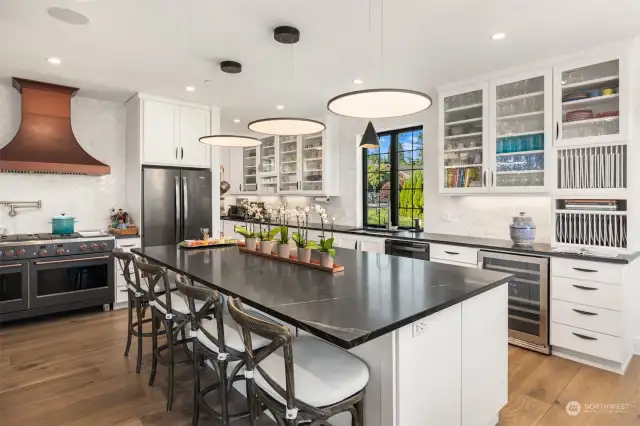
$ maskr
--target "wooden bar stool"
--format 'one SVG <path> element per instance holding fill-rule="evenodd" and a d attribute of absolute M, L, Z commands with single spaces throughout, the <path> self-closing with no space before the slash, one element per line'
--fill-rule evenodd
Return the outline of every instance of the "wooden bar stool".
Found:
<path fill-rule="evenodd" d="M 152 344 L 153 350 L 152 367 L 149 380 L 149 386 L 153 386 L 157 368 L 158 361 L 168 367 L 168 382 L 167 411 L 171 411 L 174 394 L 174 367 L 190 364 L 192 360 L 188 346 L 192 339 L 186 336 L 186 332 L 191 323 L 191 317 L 186 303 L 182 295 L 177 291 L 159 293 L 155 291 L 170 287 L 167 269 L 161 266 L 147 263 L 145 259 L 140 258 L 135 260 L 137 267 L 146 281 L 149 289 L 150 303 L 152 314 Z M 164 327 L 167 338 L 167 344 L 158 346 L 159 325 Z M 176 360 L 174 354 L 177 345 L 183 345 L 187 359 Z M 164 356 L 163 351 L 168 352 L 168 358 Z M 180 333 L 182 338 L 177 338 Z"/>
<path fill-rule="evenodd" d="M 249 415 L 249 410 L 243 413 L 229 414 L 228 409 L 228 398 L 234 383 L 245 379 L 243 372 L 246 360 L 244 342 L 229 314 L 225 312 L 220 294 L 215 290 L 202 286 L 190 286 L 185 277 L 179 275 L 176 281 L 177 288 L 186 298 L 192 314 L 193 322 L 192 327 L 194 359 L 194 404 L 192 425 L 197 426 L 201 407 L 223 425 L 227 426 L 229 422 Z M 218 377 L 217 381 L 203 388 L 201 387 L 199 366 L 204 363 L 212 366 Z M 221 412 L 217 411 L 205 401 L 207 395 L 217 389 L 221 403 Z M 257 350 L 268 345 L 271 341 L 259 336 L 254 336 L 252 349 Z M 250 406 L 254 402 L 253 395 L 247 392 Z M 254 313 L 264 321 L 272 323 L 267 317 Z"/>
<path fill-rule="evenodd" d="M 239 299 L 228 298 L 228 313 L 242 329 L 246 353 L 246 367 L 247 387 L 254 392 L 258 400 L 273 417 L 279 426 L 296 426 L 300 423 L 310 422 L 310 426 L 330 425 L 327 421 L 330 417 L 343 412 L 352 413 L 352 426 L 362 426 L 364 388 L 369 380 L 369 372 L 365 363 L 355 356 L 333 345 L 311 336 L 304 336 L 293 339 L 288 328 L 269 322 L 257 317 L 251 312 L 245 312 Z M 258 351 L 253 350 L 253 334 L 272 341 L 269 345 Z M 260 413 L 251 411 L 250 424 L 254 425 L 255 419 Z"/>

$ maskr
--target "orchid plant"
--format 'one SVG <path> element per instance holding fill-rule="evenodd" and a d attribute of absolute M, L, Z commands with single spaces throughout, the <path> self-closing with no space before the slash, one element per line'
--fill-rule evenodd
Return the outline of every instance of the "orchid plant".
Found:
<path fill-rule="evenodd" d="M 297 224 L 297 231 L 292 236 L 292 238 L 296 244 L 297 248 L 313 249 L 317 248 L 316 242 L 308 240 L 308 228 L 307 230 L 309 214 L 312 208 L 308 205 L 303 208 L 299 206 L 296 208 L 295 212 Z"/>
<path fill-rule="evenodd" d="M 333 215 L 330 219 L 325 209 L 320 206 L 317 203 L 314 207 L 315 212 L 320 216 L 322 232 L 320 236 L 320 240 L 318 246 L 318 250 L 321 252 L 328 253 L 331 257 L 335 257 L 336 253 L 335 249 L 333 248 L 334 238 L 334 227 L 336 219 Z M 325 224 L 331 224 L 331 233 L 330 238 L 326 238 L 325 231 Z"/>
<path fill-rule="evenodd" d="M 245 213 L 244 217 L 245 221 L 245 227 L 237 226 L 233 230 L 247 239 L 255 238 L 258 236 L 255 230 L 255 226 L 256 216 L 260 215 L 260 208 L 254 203 L 250 204 L 247 200 L 243 200 L 240 206 L 244 208 Z"/>
<path fill-rule="evenodd" d="M 277 216 L 280 227 L 280 235 L 277 240 L 278 244 L 289 244 L 288 225 L 291 214 L 291 212 L 287 210 L 287 205 L 286 200 L 279 206 L 277 212 Z"/>
<path fill-rule="evenodd" d="M 261 241 L 272 241 L 275 237 L 280 231 L 280 227 L 276 227 L 272 228 L 271 222 L 273 214 L 273 210 L 266 206 L 265 205 L 264 211 L 257 212 L 255 217 L 259 224 L 259 231 L 257 234 L 257 238 Z M 267 229 L 263 230 L 263 224 L 266 224 L 266 228 Z"/>

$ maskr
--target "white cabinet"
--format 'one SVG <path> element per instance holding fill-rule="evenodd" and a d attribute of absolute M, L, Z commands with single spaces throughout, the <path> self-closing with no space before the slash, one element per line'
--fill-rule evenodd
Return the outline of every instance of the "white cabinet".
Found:
<path fill-rule="evenodd" d="M 385 240 L 381 238 L 366 238 L 360 237 L 359 240 L 358 249 L 362 251 L 381 253 L 385 253 Z"/>
<path fill-rule="evenodd" d="M 300 165 L 301 151 L 300 145 L 301 137 L 297 136 L 278 136 L 278 150 L 279 154 L 278 161 L 278 171 L 279 179 L 278 192 L 286 194 L 296 193 L 300 191 L 300 183 L 301 169 Z"/>
<path fill-rule="evenodd" d="M 258 185 L 257 174 L 260 160 L 258 147 L 242 148 L 242 183 L 240 191 L 244 193 L 258 193 L 259 186 Z"/>
<path fill-rule="evenodd" d="M 385 239 L 383 238 L 370 237 L 358 235 L 334 233 L 334 246 L 338 247 L 371 252 L 384 253 L 385 251 Z"/>
<path fill-rule="evenodd" d="M 590 144 L 599 144 L 624 141 L 628 139 L 630 121 L 628 68 L 627 53 L 608 52 L 605 54 L 582 58 L 578 60 L 566 62 L 554 66 L 554 95 L 553 99 L 555 146 L 572 146 Z"/>
<path fill-rule="evenodd" d="M 125 308 L 128 297 L 127 285 L 121 265 L 117 260 L 114 260 L 115 264 L 116 283 L 114 291 L 115 293 L 114 309 Z M 121 239 L 116 239 L 115 244 L 116 248 L 121 248 L 124 252 L 129 252 L 134 248 L 139 248 L 141 245 L 141 238 L 123 238 Z M 130 266 L 131 269 L 133 266 Z"/>
<path fill-rule="evenodd" d="M 354 235 L 345 234 L 341 234 L 335 233 L 334 236 L 335 240 L 334 241 L 334 246 L 343 248 L 347 248 L 357 250 L 358 248 L 358 238 Z"/>
<path fill-rule="evenodd" d="M 179 163 L 179 150 L 177 138 L 177 131 L 178 107 L 172 104 L 168 103 L 149 100 L 144 100 L 142 106 L 142 126 L 143 148 L 143 163 L 171 164 L 175 164 Z"/>
<path fill-rule="evenodd" d="M 244 150 L 241 148 L 227 148 L 228 152 L 229 164 L 227 169 L 228 181 L 230 184 L 230 189 L 229 194 L 241 194 L 243 185 L 243 166 Z"/>
<path fill-rule="evenodd" d="M 180 162 L 181 166 L 197 167 L 201 167 L 205 168 L 210 167 L 210 147 L 198 141 L 200 137 L 210 134 L 211 117 L 211 112 L 203 109 L 189 108 L 181 106 L 179 109 L 179 130 Z"/>
<path fill-rule="evenodd" d="M 209 168 L 211 164 L 210 147 L 199 142 L 200 137 L 210 134 L 211 128 L 211 108 L 206 106 L 188 105 L 180 102 L 139 95 L 136 100 L 140 103 L 141 126 L 140 133 L 142 144 L 142 164 L 149 164 Z"/>

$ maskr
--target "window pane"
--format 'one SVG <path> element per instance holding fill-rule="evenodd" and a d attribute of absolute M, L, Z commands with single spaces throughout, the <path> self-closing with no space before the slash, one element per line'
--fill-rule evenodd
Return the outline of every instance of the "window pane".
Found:
<path fill-rule="evenodd" d="M 378 174 L 378 188 L 381 189 L 391 190 L 390 184 L 391 174 L 388 172 L 382 172 Z"/>
<path fill-rule="evenodd" d="M 374 172 L 369 172 L 371 173 L 367 173 L 367 190 L 370 191 L 374 191 L 379 189 L 380 181 L 380 173 Z"/>
<path fill-rule="evenodd" d="M 412 225 L 412 210 L 402 209 L 399 210 L 398 222 L 398 226 L 405 227 L 411 227 Z"/>
<path fill-rule="evenodd" d="M 367 217 L 367 224 L 370 225 L 378 225 L 381 223 L 380 220 L 379 209 L 375 208 L 368 208 L 367 211 L 368 212 Z"/>
<path fill-rule="evenodd" d="M 380 146 L 379 150 L 381 154 L 387 154 L 391 151 L 389 150 L 391 142 L 391 137 L 390 135 L 387 135 L 379 137 L 380 145 Z"/>
<path fill-rule="evenodd" d="M 390 154 L 381 154 L 380 157 L 380 170 L 383 171 L 389 171 L 391 170 L 390 159 Z"/>
<path fill-rule="evenodd" d="M 399 170 L 404 170 L 411 169 L 412 167 L 412 152 L 414 151 L 400 151 L 402 152 L 398 152 L 398 166 Z"/>
<path fill-rule="evenodd" d="M 398 134 L 398 151 L 411 151 L 412 149 L 413 132 L 404 132 Z"/>
<path fill-rule="evenodd" d="M 367 156 L 367 159 L 368 171 L 378 171 L 380 166 L 380 156 L 378 155 L 370 155 L 372 156 Z"/>
<path fill-rule="evenodd" d="M 413 135 L 413 150 L 416 151 L 422 151 L 423 149 L 423 131 L 421 128 L 420 130 L 414 131 L 412 137 Z"/>
<path fill-rule="evenodd" d="M 372 208 L 376 208 L 379 206 L 379 202 L 380 194 L 381 193 L 372 191 L 367 193 L 367 206 Z"/>

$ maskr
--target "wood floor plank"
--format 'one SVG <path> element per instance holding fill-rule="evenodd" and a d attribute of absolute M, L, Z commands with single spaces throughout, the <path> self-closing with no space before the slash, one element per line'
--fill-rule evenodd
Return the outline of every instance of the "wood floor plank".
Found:
<path fill-rule="evenodd" d="M 548 356 L 539 361 L 539 365 L 519 384 L 513 383 L 512 390 L 514 392 L 525 395 L 543 402 L 547 404 L 552 404 L 565 389 L 570 382 L 575 376 L 580 368 L 581 364 L 562 358 L 552 356 Z"/>
<path fill-rule="evenodd" d="M 546 413 L 550 409 L 550 404 L 541 401 L 523 394 L 517 394 L 510 398 L 508 404 L 501 410 L 499 418 L 499 426 L 534 426 Z"/>

